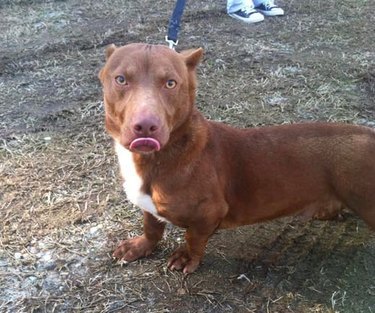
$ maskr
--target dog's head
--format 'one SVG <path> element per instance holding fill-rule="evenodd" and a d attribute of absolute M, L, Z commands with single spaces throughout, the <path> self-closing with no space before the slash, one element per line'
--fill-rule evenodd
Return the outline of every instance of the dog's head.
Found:
<path fill-rule="evenodd" d="M 130 44 L 122 47 L 111 46 L 107 48 L 106 54 L 107 60 L 99 75 L 103 88 L 106 117 L 105 119 L 106 129 L 114 139 L 126 148 L 136 153 L 151 153 L 163 149 L 168 143 L 171 133 L 183 125 L 191 114 L 195 100 L 195 92 L 196 86 L 195 69 L 203 53 L 203 49 L 191 50 L 179 53 L 165 46 L 141 44 Z"/>

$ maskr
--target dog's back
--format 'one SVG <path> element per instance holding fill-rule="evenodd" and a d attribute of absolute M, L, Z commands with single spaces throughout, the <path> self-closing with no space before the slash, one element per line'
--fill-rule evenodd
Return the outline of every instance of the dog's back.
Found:
<path fill-rule="evenodd" d="M 288 214 L 300 213 L 309 216 L 335 214 L 343 205 L 358 213 L 373 229 L 375 226 L 375 131 L 369 128 L 350 125 L 319 123 L 288 125 L 240 130 L 231 128 L 219 123 L 211 123 L 211 132 L 212 140 L 217 143 L 216 153 L 212 156 L 226 178 L 226 198 L 233 210 L 229 210 L 230 217 L 222 226 L 237 225 L 241 218 L 241 224 L 248 224 Z M 247 218 L 243 219 L 244 214 Z"/>

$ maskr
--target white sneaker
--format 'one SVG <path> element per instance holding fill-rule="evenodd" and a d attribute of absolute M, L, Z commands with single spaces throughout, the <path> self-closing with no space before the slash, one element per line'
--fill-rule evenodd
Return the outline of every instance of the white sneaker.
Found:
<path fill-rule="evenodd" d="M 276 5 L 273 0 L 268 0 L 257 6 L 254 8 L 256 10 L 266 16 L 280 16 L 284 15 L 284 10 Z"/>
<path fill-rule="evenodd" d="M 264 20 L 264 16 L 256 10 L 252 8 L 248 9 L 242 9 L 237 11 L 233 13 L 229 13 L 229 16 L 247 23 L 256 23 Z"/>

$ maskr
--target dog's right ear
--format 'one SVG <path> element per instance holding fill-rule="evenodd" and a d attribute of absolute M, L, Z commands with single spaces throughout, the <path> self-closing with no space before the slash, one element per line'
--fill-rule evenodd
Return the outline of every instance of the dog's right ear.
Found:
<path fill-rule="evenodd" d="M 107 47 L 105 53 L 107 61 L 109 58 L 117 48 L 115 44 L 112 44 Z"/>
<path fill-rule="evenodd" d="M 106 60 L 110 59 L 109 58 L 117 48 L 115 44 L 112 44 L 107 47 L 105 52 Z M 98 77 L 103 84 L 104 78 L 104 68 L 102 68 L 99 72 Z"/>
<path fill-rule="evenodd" d="M 98 77 L 101 83 L 103 84 L 104 78 L 104 68 L 103 68 L 99 71 L 98 76 Z"/>

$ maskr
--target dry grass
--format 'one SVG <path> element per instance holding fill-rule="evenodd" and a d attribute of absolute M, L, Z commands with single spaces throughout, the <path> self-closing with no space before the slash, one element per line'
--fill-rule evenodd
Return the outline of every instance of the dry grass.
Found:
<path fill-rule="evenodd" d="M 356 217 L 349 215 L 345 222 L 311 222 L 303 225 L 291 219 L 218 233 L 212 238 L 203 264 L 197 273 L 187 278 L 166 269 L 165 260 L 183 238 L 182 231 L 171 226 L 165 239 L 152 257 L 126 266 L 114 263 L 110 255 L 120 239 L 138 234 L 143 230 L 140 211 L 128 203 L 123 194 L 111 143 L 104 131 L 100 88 L 96 75 L 103 61 L 103 47 L 107 44 L 140 41 L 162 43 L 168 16 L 175 1 L 78 1 L 4 0 L 0 6 L 0 75 L 0 279 L 0 312 L 320 312 L 374 312 L 374 269 L 375 237 Z M 227 17 L 224 12 L 225 4 L 211 1 L 189 3 L 184 16 L 180 49 L 204 46 L 205 58 L 198 72 L 200 84 L 197 104 L 207 117 L 240 126 L 266 125 L 320 120 L 348 122 L 375 127 L 375 53 L 375 38 L 370 26 L 374 5 L 372 1 L 277 1 L 285 7 L 287 15 L 280 19 L 269 19 L 258 25 L 244 25 Z"/>

